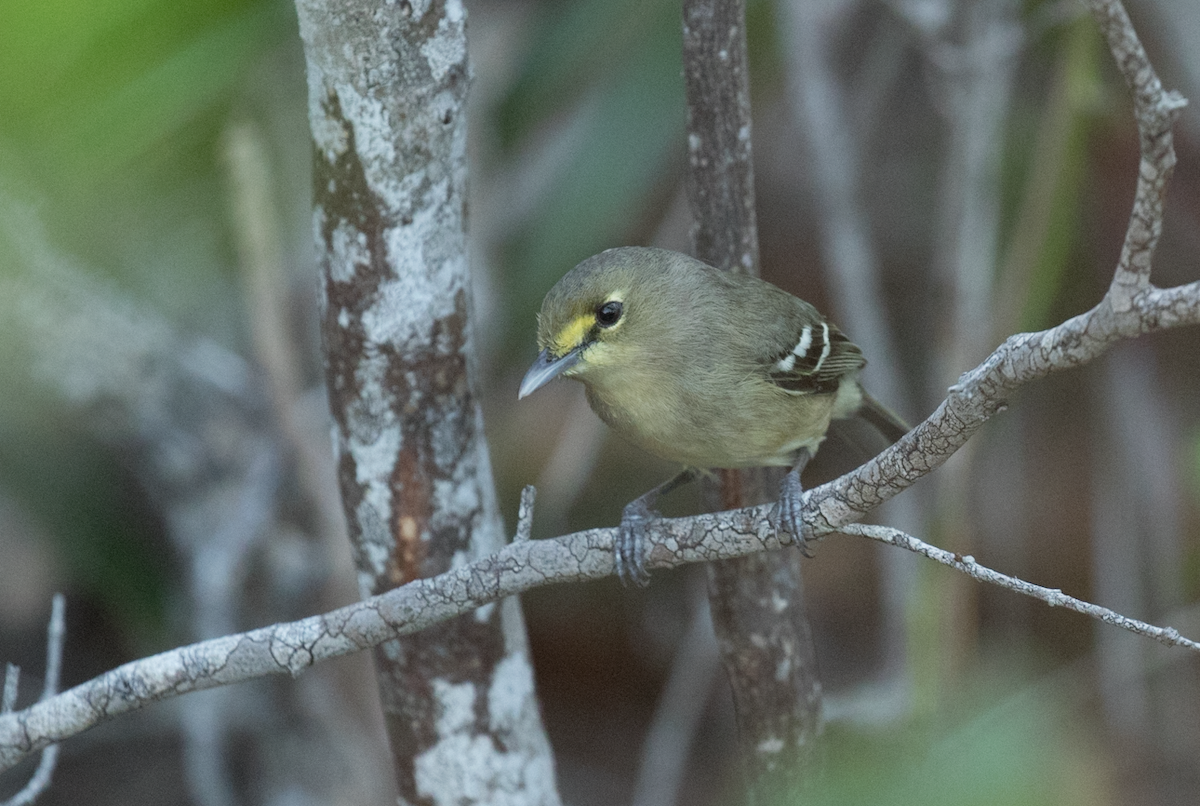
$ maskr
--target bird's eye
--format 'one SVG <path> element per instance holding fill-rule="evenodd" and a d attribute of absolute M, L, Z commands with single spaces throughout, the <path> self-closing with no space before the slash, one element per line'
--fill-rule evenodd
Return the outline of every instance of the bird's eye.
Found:
<path fill-rule="evenodd" d="M 596 311 L 596 320 L 599 325 L 606 328 L 615 325 L 620 318 L 622 311 L 622 303 L 618 301 L 609 301 L 600 306 Z"/>

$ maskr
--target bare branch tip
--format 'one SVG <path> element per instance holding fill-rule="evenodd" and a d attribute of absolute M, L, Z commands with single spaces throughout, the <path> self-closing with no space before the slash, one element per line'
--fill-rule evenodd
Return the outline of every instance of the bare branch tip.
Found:
<path fill-rule="evenodd" d="M 65 634 L 65 597 L 60 593 L 56 593 L 52 600 L 51 614 L 47 630 L 47 661 L 43 691 L 40 699 L 44 701 L 56 695 L 58 690 Z M 52 743 L 43 750 L 38 766 L 28 782 L 16 795 L 0 804 L 0 806 L 31 806 L 50 785 L 56 765 L 59 747 Z M 2 713 L 9 713 L 16 704 L 18 667 L 8 663 L 6 672 Z"/>
<path fill-rule="evenodd" d="M 1179 112 L 1188 106 L 1188 99 L 1179 92 L 1174 90 L 1164 91 L 1162 102 L 1164 109 L 1171 114 L 1173 119 L 1178 116 Z"/>
<path fill-rule="evenodd" d="M 521 494 L 518 512 L 518 520 L 514 538 L 514 542 L 520 542 L 529 540 L 531 536 L 536 489 L 533 485 L 526 485 L 523 489 Z"/>
<path fill-rule="evenodd" d="M 970 555 L 959 555 L 936 547 L 908 534 L 890 527 L 859 524 L 848 524 L 837 529 L 840 533 L 865 537 L 918 553 L 934 561 L 961 571 L 979 581 L 989 583 L 1039 600 L 1051 607 L 1062 607 L 1171 646 L 1177 646 L 1200 652 L 1200 643 L 1184 637 L 1174 628 L 1157 626 L 1124 616 L 1111 610 L 1063 593 L 1061 589 L 1044 587 L 996 571 L 979 563 Z"/>
<path fill-rule="evenodd" d="M 65 639 L 65 596 L 61 593 L 55 593 L 52 600 L 52 609 L 47 631 L 47 662 L 41 699 L 46 700 L 58 693 Z"/>
<path fill-rule="evenodd" d="M 6 663 L 5 676 L 3 690 L 3 694 L 0 698 L 0 714 L 5 714 L 10 713 L 14 710 L 18 693 L 18 688 L 20 672 L 20 668 L 16 665 L 11 663 Z"/>

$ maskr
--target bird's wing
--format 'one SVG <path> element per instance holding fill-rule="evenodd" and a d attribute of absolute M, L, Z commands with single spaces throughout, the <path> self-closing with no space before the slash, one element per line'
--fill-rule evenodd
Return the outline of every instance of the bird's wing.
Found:
<path fill-rule="evenodd" d="M 769 379 L 784 390 L 796 394 L 831 393 L 836 391 L 842 377 L 863 367 L 866 361 L 859 347 L 848 339 L 837 327 L 821 318 L 817 317 L 796 322 L 799 326 L 791 345 L 771 356 L 767 372 Z"/>

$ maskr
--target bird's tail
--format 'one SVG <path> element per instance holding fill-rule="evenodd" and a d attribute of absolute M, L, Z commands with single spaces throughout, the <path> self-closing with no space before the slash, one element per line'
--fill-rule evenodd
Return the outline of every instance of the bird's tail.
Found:
<path fill-rule="evenodd" d="M 871 425 L 893 444 L 910 431 L 910 426 L 900 417 L 863 389 L 861 408 L 857 411 L 857 416 Z"/>

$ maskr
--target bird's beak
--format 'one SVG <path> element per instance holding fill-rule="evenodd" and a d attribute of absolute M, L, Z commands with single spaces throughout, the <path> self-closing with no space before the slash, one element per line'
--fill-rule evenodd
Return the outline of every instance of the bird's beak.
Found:
<path fill-rule="evenodd" d="M 583 345 L 575 348 L 558 358 L 553 357 L 547 349 L 542 350 L 533 364 L 525 375 L 519 388 L 518 399 L 522 399 L 564 372 L 576 364 L 581 358 Z"/>

